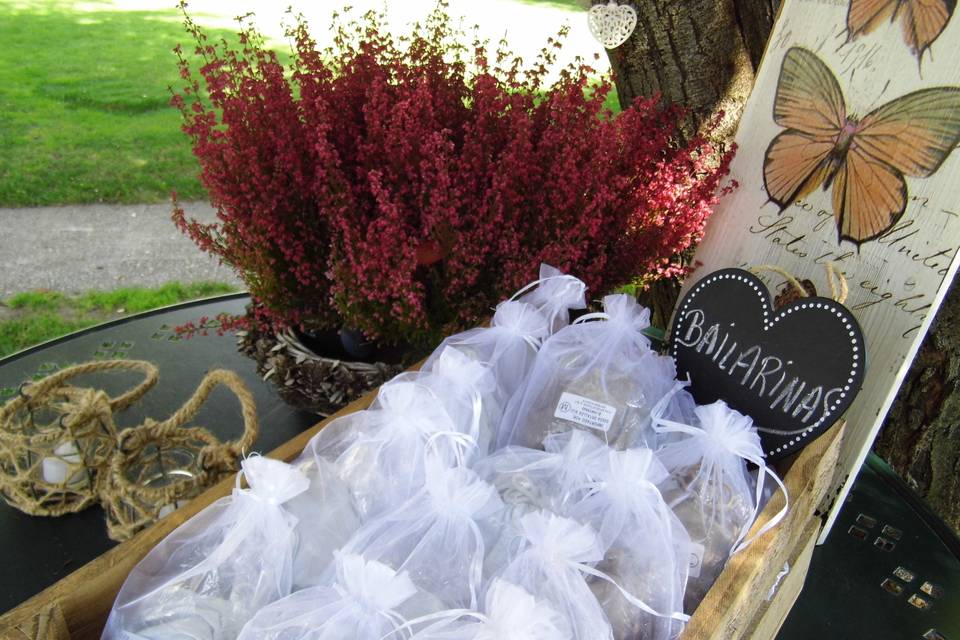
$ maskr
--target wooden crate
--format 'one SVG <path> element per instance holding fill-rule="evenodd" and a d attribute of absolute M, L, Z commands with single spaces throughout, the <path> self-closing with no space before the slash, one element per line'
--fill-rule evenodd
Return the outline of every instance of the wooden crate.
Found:
<path fill-rule="evenodd" d="M 760 537 L 730 561 L 696 612 L 682 637 L 687 640 L 710 638 L 729 640 L 743 637 L 770 638 L 768 614 L 779 615 L 775 628 L 779 626 L 799 592 L 807 568 L 798 562 L 820 530 L 820 520 L 813 513 L 825 498 L 836 468 L 844 426 L 837 424 L 816 441 L 779 466 L 792 501 L 788 515 L 779 526 Z M 0 617 L 0 640 L 58 640 L 62 637 L 74 640 L 98 640 L 117 593 L 128 573 L 155 545 L 178 526 L 218 498 L 228 495 L 234 487 L 234 478 L 230 477 L 211 488 L 188 504 L 128 541 L 120 544 L 32 598 Z M 370 393 L 270 453 L 270 457 L 290 461 L 299 454 L 310 439 L 332 419 L 367 408 L 375 395 Z M 784 505 L 778 493 L 758 516 L 755 529 L 763 525 Z M 785 562 L 797 565 L 780 585 L 769 604 L 766 598 Z"/>

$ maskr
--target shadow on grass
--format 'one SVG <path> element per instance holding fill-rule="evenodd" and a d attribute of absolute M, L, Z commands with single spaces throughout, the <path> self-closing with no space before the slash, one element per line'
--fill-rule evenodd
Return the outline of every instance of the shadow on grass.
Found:
<path fill-rule="evenodd" d="M 127 203 L 164 201 L 174 189 L 186 199 L 204 199 L 188 138 L 180 131 L 180 114 L 170 106 L 170 86 L 181 86 L 173 48 L 179 43 L 192 50 L 191 38 L 184 32 L 178 11 L 78 11 L 63 3 L 35 2 L 0 6 L 0 108 L 0 206 L 27 206 L 105 201 Z M 210 30 L 212 37 L 232 37 L 228 30 Z"/>

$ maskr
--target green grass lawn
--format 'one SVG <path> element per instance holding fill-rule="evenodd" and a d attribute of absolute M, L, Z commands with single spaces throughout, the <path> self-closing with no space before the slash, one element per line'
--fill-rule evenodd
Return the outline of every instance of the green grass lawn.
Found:
<path fill-rule="evenodd" d="M 33 345 L 109 320 L 177 303 L 236 291 L 235 286 L 219 283 L 205 283 L 185 284 L 173 282 L 157 288 L 123 288 L 110 291 L 93 291 L 77 296 L 68 296 L 54 291 L 34 291 L 17 294 L 0 303 L 0 358 Z"/>
<path fill-rule="evenodd" d="M 169 106 L 169 85 L 177 86 L 178 78 L 172 47 L 186 40 L 177 12 L 107 11 L 74 11 L 69 4 L 50 1 L 20 5 L 0 2 L 0 146 L 0 207 L 99 202 L 138 203 L 163 201 L 175 189 L 187 200 L 204 197 L 197 177 L 198 165 L 191 155 L 189 140 L 180 132 L 180 114 Z"/>
<path fill-rule="evenodd" d="M 72 3 L 62 0 L 19 0 L 0 2 L 0 206 L 9 207 L 102 202 L 119 203 L 164 202 L 175 189 L 184 200 L 205 199 L 187 137 L 180 130 L 180 114 L 169 105 L 169 86 L 180 86 L 173 48 L 178 43 L 190 43 L 173 0 L 166 11 L 117 10 L 116 6 Z M 575 0 L 518 0 L 581 11 Z M 229 30 L 206 29 L 212 37 L 234 36 Z"/>

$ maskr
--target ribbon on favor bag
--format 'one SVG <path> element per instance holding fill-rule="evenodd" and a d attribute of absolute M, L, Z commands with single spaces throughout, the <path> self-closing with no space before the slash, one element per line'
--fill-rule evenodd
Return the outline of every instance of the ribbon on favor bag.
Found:
<path fill-rule="evenodd" d="M 408 620 L 394 609 L 417 593 L 417 589 L 406 571 L 399 572 L 380 562 L 365 559 L 362 555 L 337 552 L 336 559 L 337 578 L 332 587 L 342 599 L 358 607 L 362 616 L 371 611 L 387 620 L 395 628 L 387 636 L 408 625 Z"/>
<path fill-rule="evenodd" d="M 483 625 L 473 640 L 511 640 L 516 637 L 525 640 L 569 640 L 569 631 L 563 631 L 567 624 L 557 612 L 522 588 L 499 578 L 494 578 L 487 592 L 484 612 L 474 609 L 452 609 L 422 616 L 408 621 L 404 626 L 382 636 L 382 640 L 417 625 L 424 625 L 434 622 L 452 622 L 460 618 L 468 618 Z"/>
<path fill-rule="evenodd" d="M 469 574 L 470 608 L 478 607 L 478 598 L 477 589 L 481 583 L 485 549 L 483 535 L 475 519 L 493 506 L 499 509 L 502 505 L 499 495 L 494 487 L 481 479 L 472 471 L 465 468 L 446 469 L 435 467 L 427 470 L 426 490 L 435 513 L 438 518 L 449 518 L 454 517 L 467 524 L 473 537 L 474 548 Z"/>
<path fill-rule="evenodd" d="M 683 623 L 689 622 L 690 616 L 681 612 L 662 613 L 653 608 L 619 584 L 613 577 L 591 566 L 587 563 L 602 560 L 604 555 L 597 533 L 589 526 L 572 519 L 545 512 L 534 512 L 524 515 L 520 520 L 521 534 L 531 546 L 521 553 L 536 553 L 540 562 L 547 566 L 556 565 L 578 571 L 609 583 L 633 606 L 655 617 L 671 619 Z"/>
<path fill-rule="evenodd" d="M 725 443 L 725 447 L 730 453 L 746 460 L 756 465 L 759 469 L 755 492 L 755 501 L 750 519 L 745 523 L 730 553 L 731 556 L 744 549 L 757 538 L 779 524 L 785 517 L 789 508 L 789 496 L 783 481 L 764 462 L 762 450 L 758 447 L 752 446 L 744 439 L 733 438 L 733 444 Z M 759 513 L 762 497 L 762 492 L 768 475 L 779 487 L 783 493 L 785 504 L 777 514 L 761 527 L 757 533 L 748 539 L 746 537 Z M 702 429 L 678 422 L 665 419 L 658 415 L 651 414 L 655 428 L 659 433 L 679 433 L 703 438 L 707 433 Z"/>

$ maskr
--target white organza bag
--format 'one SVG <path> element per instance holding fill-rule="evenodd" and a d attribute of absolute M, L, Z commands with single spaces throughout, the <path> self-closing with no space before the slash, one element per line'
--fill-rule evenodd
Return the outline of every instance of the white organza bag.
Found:
<path fill-rule="evenodd" d="M 548 320 L 551 335 L 570 323 L 570 310 L 586 309 L 586 286 L 584 282 L 547 264 L 540 264 L 539 279 L 519 290 L 511 299 L 531 304 L 545 314 Z"/>
<path fill-rule="evenodd" d="M 490 365 L 496 383 L 500 400 L 505 403 L 521 384 L 530 369 L 541 343 L 549 334 L 549 320 L 546 315 L 531 304 L 517 301 L 505 301 L 497 306 L 489 327 L 480 327 L 447 337 L 426 361 L 422 369 L 432 372 L 439 357 L 447 347 L 457 349 L 469 358 Z"/>
<path fill-rule="evenodd" d="M 548 434 L 573 430 L 588 430 L 609 444 L 626 447 L 648 442 L 653 433 L 650 424 L 650 410 L 676 387 L 676 372 L 671 359 L 654 353 L 643 331 L 649 326 L 649 311 L 639 306 L 630 295 L 611 295 L 604 298 L 604 313 L 585 315 L 553 336 L 542 346 L 531 372 L 505 409 L 497 440 L 498 448 L 509 445 L 539 448 Z M 676 403 L 687 392 L 680 390 L 673 394 Z"/>
<path fill-rule="evenodd" d="M 310 480 L 309 489 L 290 500 L 286 505 L 288 512 L 296 518 L 297 543 L 293 565 L 293 590 L 316 585 L 332 561 L 335 552 L 348 542 L 363 522 L 360 511 L 349 486 L 340 476 L 336 464 L 325 459 L 308 455 L 300 458 L 294 463 Z"/>
<path fill-rule="evenodd" d="M 509 508 L 521 507 L 530 510 L 546 510 L 563 513 L 566 507 L 584 497 L 591 489 L 591 484 L 597 468 L 606 463 L 609 447 L 594 435 L 583 431 L 569 431 L 547 437 L 544 450 L 510 446 L 495 452 L 475 465 L 477 473 L 496 488 Z"/>
<path fill-rule="evenodd" d="M 436 599 L 436 611 L 452 608 L 476 608 L 481 591 L 486 544 L 485 539 L 492 536 L 503 505 L 495 489 L 466 467 L 446 468 L 431 464 L 428 468 L 425 487 L 412 498 L 364 525 L 344 548 L 344 552 L 360 555 L 369 560 L 380 562 L 409 576 L 420 591 Z"/>
<path fill-rule="evenodd" d="M 298 469 L 280 461 L 254 456 L 241 461 L 241 472 L 250 485 L 249 489 L 236 488 L 231 495 L 216 501 L 179 527 L 152 549 L 130 573 L 118 594 L 102 637 L 109 640 L 233 640 L 246 621 L 260 608 L 287 595 L 291 589 L 296 520 L 286 510 L 285 503 L 308 489 L 309 481 Z"/>
<path fill-rule="evenodd" d="M 605 614 L 584 577 L 598 574 L 591 566 L 603 560 L 604 554 L 601 541 L 593 529 L 588 526 L 546 511 L 524 513 L 516 524 L 520 536 L 513 552 L 501 570 L 494 569 L 491 575 L 521 588 L 557 613 L 568 624 L 571 640 L 612 640 L 614 636 Z"/>
<path fill-rule="evenodd" d="M 439 617 L 440 621 L 433 621 L 416 632 L 409 640 L 571 640 L 572 633 L 566 620 L 552 609 L 549 603 L 538 600 L 524 589 L 500 579 L 494 579 L 487 590 L 482 611 L 477 612 L 460 610 L 450 611 L 427 617 L 432 620 Z M 389 638 L 398 638 L 400 634 L 394 634 Z"/>
<path fill-rule="evenodd" d="M 471 457 L 487 455 L 492 445 L 492 441 L 502 416 L 503 402 L 490 366 L 469 357 L 454 347 L 443 347 L 429 370 L 401 374 L 393 380 L 414 380 L 432 389 L 453 421 L 455 430 L 469 437 L 469 442 L 477 444 Z"/>
<path fill-rule="evenodd" d="M 605 559 L 596 567 L 616 581 L 595 581 L 590 585 L 607 615 L 616 638 L 634 638 L 646 640 L 665 640 L 677 636 L 688 617 L 682 613 L 689 560 L 692 550 L 689 538 L 682 524 L 670 510 L 656 485 L 666 480 L 667 472 L 649 449 L 614 450 L 609 449 L 603 466 L 593 468 L 595 479 L 588 494 L 576 503 L 566 507 L 565 514 L 578 521 L 589 525 L 596 531 L 605 551 Z"/>
<path fill-rule="evenodd" d="M 237 640 L 379 640 L 394 631 L 404 628 L 407 618 L 425 613 L 417 588 L 406 573 L 398 572 L 383 564 L 352 554 L 338 553 L 332 566 L 333 573 L 329 584 L 301 590 L 260 610 L 243 628 Z"/>
<path fill-rule="evenodd" d="M 671 442 L 657 452 L 658 457 L 670 473 L 670 477 L 662 486 L 664 495 L 698 547 L 702 556 L 698 565 L 693 565 L 687 586 L 685 602 L 688 611 L 693 611 L 703 598 L 731 555 L 748 543 L 745 539 L 763 503 L 762 491 L 767 476 L 780 486 L 786 499 L 786 489 L 778 477 L 766 467 L 759 437 L 751 419 L 719 401 L 709 405 L 696 407 L 694 426 L 655 417 L 656 429 L 664 434 L 679 435 L 681 439 Z M 786 502 L 783 510 L 755 535 L 759 535 L 773 527 L 786 515 Z M 758 482 L 747 471 L 747 461 L 758 465 Z"/>
<path fill-rule="evenodd" d="M 388 383 L 381 388 L 375 401 L 368 410 L 349 415 L 328 425 L 312 439 L 301 456 L 332 462 L 339 477 L 351 491 L 360 517 L 364 522 L 408 499 L 424 485 L 425 460 L 428 456 L 447 466 L 462 464 L 474 446 L 468 435 L 460 433 L 435 391 L 420 382 L 402 380 Z M 324 436 L 333 427 L 338 428 Z"/>

